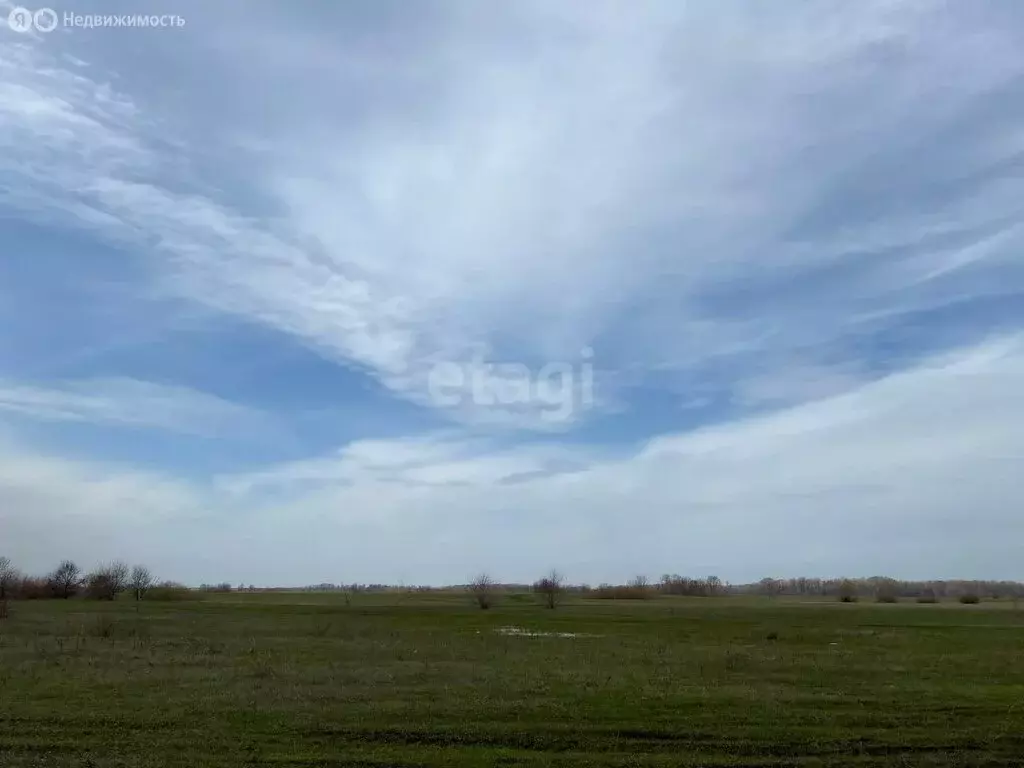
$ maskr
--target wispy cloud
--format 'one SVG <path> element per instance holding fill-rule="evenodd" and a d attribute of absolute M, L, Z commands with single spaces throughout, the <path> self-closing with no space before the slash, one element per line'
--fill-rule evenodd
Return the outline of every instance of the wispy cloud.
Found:
<path fill-rule="evenodd" d="M 230 437 L 296 415 L 310 392 L 317 415 L 336 402 L 361 416 L 358 434 L 338 438 L 327 418 L 315 442 L 222 465 L 148 472 L 42 454 L 11 436 L 0 449 L 0 512 L 16 546 L 49 557 L 31 538 L 76 509 L 92 543 L 60 542 L 82 555 L 132 543 L 105 510 L 140 499 L 136 531 L 171 532 L 166 545 L 150 534 L 146 552 L 207 579 L 338 580 L 337 562 L 368 580 L 459 580 L 483 566 L 515 579 L 556 563 L 578 578 L 624 577 L 642 569 L 715 569 L 739 579 L 804 565 L 808 571 L 1010 570 L 1018 524 L 1008 510 L 1021 443 L 1024 214 L 1024 12 L 1010 4 L 800 2 L 766 9 L 740 4 L 526 2 L 505 5 L 421 4 L 397 14 L 384 7 L 319 7 L 308 16 L 266 6 L 241 18 L 227 6 L 185 2 L 186 27 L 172 34 L 73 30 L 32 38 L 0 28 L 0 273 L 3 323 L 80 337 L 87 361 L 56 349 L 44 366 L 39 338 L 0 337 L 0 416 Z M 535 381 L 552 362 L 580 370 L 584 350 L 593 349 L 593 407 L 580 408 L 581 377 L 565 388 L 574 408 L 561 423 L 542 418 L 550 400 L 479 397 L 465 378 L 438 397 L 430 378 L 440 364 L 513 363 Z M 77 282 L 92 275 L 117 307 L 97 323 L 75 323 L 103 303 Z M 189 338 L 165 318 L 182 306 L 203 316 Z M 507 369 L 492 369 L 484 389 L 513 390 Z M 208 347 L 188 365 L 174 355 L 199 338 Z M 423 433 L 384 410 L 425 415 Z M 138 349 L 164 332 L 173 339 L 158 351 Z M 239 403 L 204 393 L 242 392 Z"/>
<path fill-rule="evenodd" d="M 0 380 L 0 411 L 44 420 L 85 422 L 97 424 L 154 428 L 193 435 L 241 439 L 273 424 L 268 416 L 254 409 L 238 405 L 214 396 L 179 386 L 162 385 L 130 379 L 117 378 L 67 383 L 59 387 L 32 386 Z"/>
<path fill-rule="evenodd" d="M 273 580 L 295 583 L 342 579 L 460 581 L 482 566 L 507 579 L 524 579 L 556 563 L 575 579 L 624 578 L 637 572 L 715 572 L 730 579 L 754 579 L 769 573 L 883 572 L 909 576 L 1014 576 L 1021 521 L 1012 504 L 1024 443 L 1016 422 L 1005 415 L 1024 408 L 1024 344 L 1018 335 L 960 351 L 834 397 L 747 420 L 659 438 L 626 455 L 587 454 L 557 445 L 507 447 L 446 434 L 415 440 L 381 440 L 350 444 L 332 456 L 221 478 L 211 486 L 106 466 L 69 463 L 1 444 L 0 500 L 7 545 L 39 556 L 27 565 L 44 566 L 53 552 L 28 538 L 75 514 L 92 533 L 86 541 L 63 540 L 67 553 L 84 558 L 123 547 L 179 567 L 200 579 Z M 153 532 L 174 529 L 168 540 L 154 539 Z"/>
<path fill-rule="evenodd" d="M 273 217 L 255 217 L 235 197 L 201 182 L 207 161 L 201 147 L 164 139 L 174 119 L 95 67 L 69 63 L 52 40 L 4 42 L 4 170 L 13 180 L 5 201 L 37 215 L 62 216 L 163 254 L 152 266 L 163 289 L 290 333 L 332 359 L 362 367 L 395 391 L 429 405 L 426 378 L 436 360 L 466 361 L 474 351 L 528 363 L 566 359 L 594 340 L 605 367 L 698 369 L 723 348 L 739 348 L 754 376 L 783 358 L 820 366 L 818 347 L 845 342 L 851 315 L 888 313 L 1007 291 L 1008 279 L 1019 281 L 1019 176 L 1008 172 L 1022 148 L 1008 101 L 1023 65 L 1018 40 L 996 11 L 861 3 L 855 12 L 809 5 L 764 17 L 734 6 L 713 14 L 654 2 L 628 12 L 602 3 L 579 15 L 527 3 L 502 10 L 502 25 L 466 6 L 448 7 L 436 32 L 390 65 L 357 48 L 339 59 L 328 34 L 262 19 L 248 33 L 268 54 L 248 61 L 245 74 L 231 67 L 234 47 L 216 65 L 232 69 L 232 93 L 264 93 L 269 82 L 282 114 L 247 128 L 225 111 L 210 142 L 230 136 L 259 151 L 226 158 L 272 204 Z M 434 74 L 437 96 L 428 102 L 404 100 L 410 77 L 419 68 Z M 306 97 L 334 87 L 352 98 L 344 122 L 332 104 Z M 331 63 L 314 84 L 303 78 L 309 56 Z M 214 99 L 228 83 L 215 72 L 196 94 Z"/>

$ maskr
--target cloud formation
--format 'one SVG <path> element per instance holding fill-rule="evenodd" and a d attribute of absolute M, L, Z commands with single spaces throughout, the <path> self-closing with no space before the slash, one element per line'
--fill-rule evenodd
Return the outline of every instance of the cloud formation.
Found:
<path fill-rule="evenodd" d="M 307 17 L 268 7 L 241 20 L 232 9 L 186 2 L 180 30 L 58 30 L 46 37 L 0 31 L 0 321 L 32 330 L 0 339 L 0 432 L 23 474 L 0 488 L 9 541 L 45 557 L 31 538 L 57 514 L 99 531 L 114 530 L 103 508 L 138 494 L 167 540 L 148 551 L 184 578 L 323 581 L 338 552 L 357 579 L 457 580 L 491 562 L 511 579 L 562 560 L 571 577 L 602 579 L 648 569 L 712 568 L 733 579 L 795 569 L 838 572 L 1010 569 L 1004 534 L 1010 466 L 1022 447 L 1010 427 L 1018 418 L 1024 283 L 1020 111 L 1024 65 L 1021 12 L 1009 5 L 864 2 L 848 8 L 808 1 L 766 11 L 738 2 L 705 7 L 655 0 L 638 5 L 522 2 L 498 8 L 428 3 L 398 14 L 380 5 L 322 9 Z M 544 398 L 505 404 L 463 396 L 446 403 L 430 386 L 438 366 L 510 362 L 533 374 L 552 364 L 576 366 L 593 349 L 594 402 L 552 425 Z M 211 470 L 199 451 L 142 469 L 107 454 L 123 429 L 241 443 L 280 424 L 295 439 L 241 468 Z M 28 423 L 95 425 L 94 455 L 35 441 Z M 246 558 L 286 544 L 302 554 L 255 573 Z M 79 558 L 107 550 L 95 539 L 68 537 Z M 360 426 L 337 436 L 333 425 L 357 411 Z M 488 388 L 513 385 L 494 368 Z M 313 429 L 309 413 L 336 413 Z"/>

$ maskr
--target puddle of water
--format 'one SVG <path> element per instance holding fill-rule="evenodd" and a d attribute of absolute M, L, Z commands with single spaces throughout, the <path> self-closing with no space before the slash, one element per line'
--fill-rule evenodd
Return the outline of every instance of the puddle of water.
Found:
<path fill-rule="evenodd" d="M 591 635 L 579 633 L 567 632 L 547 632 L 527 630 L 513 626 L 508 626 L 495 630 L 496 633 L 507 636 L 522 637 L 552 637 L 569 638 L 571 639 L 581 637 L 600 637 L 597 635 Z"/>

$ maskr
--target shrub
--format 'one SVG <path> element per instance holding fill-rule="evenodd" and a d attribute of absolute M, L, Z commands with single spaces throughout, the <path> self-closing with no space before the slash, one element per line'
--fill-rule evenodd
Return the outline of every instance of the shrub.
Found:
<path fill-rule="evenodd" d="M 960 596 L 958 601 L 962 604 L 976 604 L 980 603 L 980 597 L 976 594 L 971 593 L 967 593 Z"/>
<path fill-rule="evenodd" d="M 494 604 L 494 581 L 487 573 L 481 573 L 470 583 L 470 590 L 476 602 L 480 609 L 485 610 L 489 609 Z"/>
<path fill-rule="evenodd" d="M 837 594 L 840 602 L 849 603 L 853 603 L 858 601 L 858 594 L 857 585 L 849 579 L 845 579 L 839 583 Z"/>
<path fill-rule="evenodd" d="M 933 594 L 925 594 L 917 597 L 915 602 L 922 604 L 933 604 L 938 603 L 937 597 Z"/>
<path fill-rule="evenodd" d="M 896 595 L 885 593 L 887 594 L 880 594 L 876 596 L 876 602 L 890 604 L 897 603 L 900 601 Z"/>

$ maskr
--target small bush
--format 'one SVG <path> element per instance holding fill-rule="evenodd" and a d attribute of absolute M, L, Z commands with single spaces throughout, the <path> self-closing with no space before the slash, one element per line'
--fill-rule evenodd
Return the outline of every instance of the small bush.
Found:
<path fill-rule="evenodd" d="M 844 579 L 840 582 L 837 594 L 840 602 L 849 603 L 853 603 L 858 601 L 858 592 L 856 584 L 852 581 L 848 579 Z"/>
<path fill-rule="evenodd" d="M 962 604 L 976 604 L 980 603 L 980 597 L 976 594 L 964 594 L 959 597 L 959 602 Z"/>
<path fill-rule="evenodd" d="M 469 590 L 478 606 L 482 610 L 486 610 L 491 608 L 494 603 L 495 584 L 493 579 L 487 573 L 481 573 L 470 584 Z"/>
<path fill-rule="evenodd" d="M 874 584 L 875 592 L 875 598 L 877 603 L 894 603 L 898 602 L 899 590 L 899 583 L 894 579 L 886 577 L 878 577 L 871 580 Z"/>
<path fill-rule="evenodd" d="M 922 604 L 933 604 L 938 603 L 938 598 L 934 595 L 921 595 L 916 598 L 916 602 Z"/>

